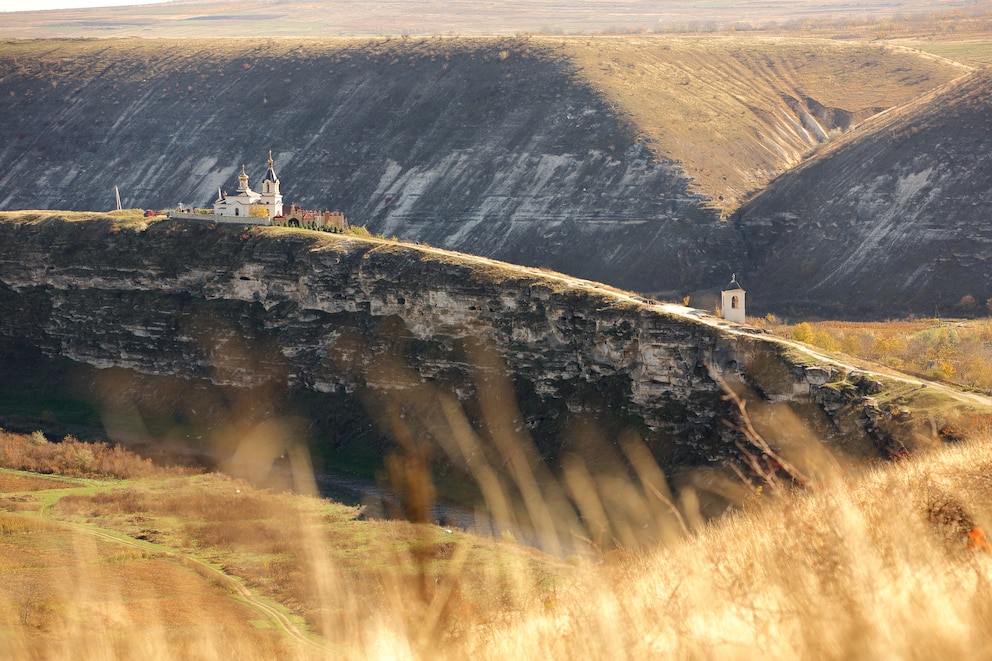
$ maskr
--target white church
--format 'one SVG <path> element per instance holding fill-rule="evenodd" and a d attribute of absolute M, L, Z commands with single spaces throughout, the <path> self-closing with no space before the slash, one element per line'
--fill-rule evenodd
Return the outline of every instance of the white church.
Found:
<path fill-rule="evenodd" d="M 268 168 L 262 183 L 262 189 L 260 193 L 252 190 L 248 184 L 248 176 L 243 165 L 238 180 L 237 196 L 229 196 L 219 189 L 218 197 L 213 206 L 214 216 L 238 218 L 238 222 L 251 223 L 254 218 L 262 224 L 269 224 L 270 219 L 283 215 L 283 200 L 278 177 L 274 171 L 272 155 L 270 150 L 268 161 Z"/>
<path fill-rule="evenodd" d="M 305 209 L 296 204 L 284 205 L 279 179 L 274 170 L 273 159 L 270 150 L 267 170 L 260 193 L 249 187 L 249 178 L 243 164 L 238 180 L 237 195 L 229 196 L 220 188 L 212 209 L 186 208 L 182 205 L 167 214 L 168 218 L 238 224 L 265 225 L 279 225 L 339 232 L 347 230 L 349 226 L 342 211 L 319 211 Z"/>

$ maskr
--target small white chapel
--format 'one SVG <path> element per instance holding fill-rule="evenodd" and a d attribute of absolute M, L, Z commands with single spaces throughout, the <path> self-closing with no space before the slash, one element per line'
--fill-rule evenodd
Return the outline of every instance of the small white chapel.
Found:
<path fill-rule="evenodd" d="M 736 274 L 733 274 L 731 282 L 721 291 L 721 309 L 723 318 L 729 321 L 741 324 L 745 324 L 745 291 L 741 285 L 737 281 Z"/>

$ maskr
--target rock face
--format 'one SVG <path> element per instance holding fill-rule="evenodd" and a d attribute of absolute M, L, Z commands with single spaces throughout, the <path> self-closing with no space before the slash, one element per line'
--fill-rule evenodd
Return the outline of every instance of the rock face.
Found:
<path fill-rule="evenodd" d="M 351 221 L 378 233 L 557 270 L 644 291 L 683 290 L 684 283 L 724 279 L 736 238 L 700 195 L 689 191 L 689 180 L 674 162 L 657 159 L 614 107 L 583 82 L 572 65 L 553 49 L 523 40 L 424 41 L 394 42 L 265 43 L 248 47 L 239 42 L 100 43 L 74 47 L 71 59 L 59 58 L 59 42 L 39 42 L 16 51 L 0 84 L 0 113 L 10 119 L 0 128 L 1 210 L 42 208 L 87 210 L 114 209 L 114 185 L 120 189 L 124 205 L 161 209 L 181 203 L 205 206 L 217 197 L 218 187 L 232 191 L 243 163 L 256 188 L 264 175 L 267 152 L 272 149 L 286 202 L 341 209 Z"/>
<path fill-rule="evenodd" d="M 953 84 L 939 94 L 898 111 L 890 111 L 865 124 L 859 132 L 798 169 L 783 176 L 740 211 L 734 222 L 747 241 L 751 273 L 749 282 L 772 295 L 765 298 L 768 308 L 852 316 L 907 313 L 970 313 L 992 296 L 992 272 L 987 264 L 992 251 L 992 231 L 988 223 L 992 197 L 992 72 L 987 68 Z"/>
<path fill-rule="evenodd" d="M 796 403 L 822 440 L 870 444 L 857 406 L 816 407 L 813 395 L 837 374 L 793 363 L 782 346 L 759 335 L 722 331 L 713 320 L 647 303 L 585 281 L 416 246 L 293 230 L 220 226 L 190 222 L 123 222 L 107 216 L 81 221 L 26 216 L 0 223 L 0 337 L 9 363 L 14 350 L 69 362 L 79 373 L 70 388 L 67 379 L 48 388 L 97 406 L 106 426 L 123 425 L 158 436 L 221 435 L 220 428 L 244 429 L 273 416 L 298 416 L 318 458 L 331 465 L 369 469 L 395 448 L 430 441 L 441 470 L 465 470 L 467 459 L 444 444 L 460 429 L 491 449 L 507 434 L 531 446 L 552 468 L 570 453 L 600 459 L 625 439 L 640 438 L 667 471 L 714 465 L 736 456 L 737 432 L 723 422 L 736 419 L 718 380 L 749 390 L 751 398 Z M 6 370 L 29 382 L 33 368 L 23 361 Z"/>

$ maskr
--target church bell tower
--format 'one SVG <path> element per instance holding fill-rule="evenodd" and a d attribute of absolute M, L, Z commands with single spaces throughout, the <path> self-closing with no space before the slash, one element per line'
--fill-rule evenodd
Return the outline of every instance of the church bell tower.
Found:
<path fill-rule="evenodd" d="M 723 318 L 729 321 L 741 324 L 745 324 L 745 291 L 736 279 L 736 274 L 733 274 L 731 282 L 721 291 L 721 309 Z"/>
<path fill-rule="evenodd" d="M 279 180 L 274 170 L 272 154 L 269 150 L 268 167 L 265 177 L 262 183 L 261 198 L 260 203 L 266 205 L 269 209 L 269 214 L 270 218 L 282 215 L 283 198 L 280 192 Z"/>

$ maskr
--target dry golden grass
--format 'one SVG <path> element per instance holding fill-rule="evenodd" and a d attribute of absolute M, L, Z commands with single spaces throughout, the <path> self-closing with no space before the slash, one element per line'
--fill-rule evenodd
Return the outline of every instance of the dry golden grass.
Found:
<path fill-rule="evenodd" d="M 7 659 L 182 658 L 292 658 L 293 650 L 275 629 L 256 626 L 259 616 L 246 606 L 231 599 L 226 589 L 175 559 L 152 553 L 123 550 L 119 543 L 99 539 L 53 524 L 43 525 L 34 520 L 16 527 L 6 525 L 8 515 L 0 515 L 0 656 Z"/>
<path fill-rule="evenodd" d="M 571 557 L 564 563 L 519 547 L 424 524 L 357 520 L 357 510 L 311 497 L 265 491 L 221 475 L 155 478 L 63 494 L 52 509 L 64 524 L 0 512 L 0 647 L 6 655 L 39 658 L 88 658 L 129 655 L 261 658 L 565 658 L 572 659 L 685 657 L 782 658 L 943 658 L 985 654 L 992 646 L 992 550 L 984 533 L 992 523 L 992 439 L 987 428 L 972 428 L 973 439 L 895 463 L 855 465 L 834 460 L 828 447 L 807 453 L 786 438 L 773 445 L 801 456 L 810 487 L 804 492 L 773 496 L 770 490 L 739 488 L 741 509 L 705 524 L 694 507 L 710 475 L 691 481 L 695 486 L 667 496 L 649 458 L 628 447 L 637 477 L 607 476 L 600 467 L 570 465 L 563 486 L 578 499 L 581 512 L 618 532 L 664 513 L 675 516 L 663 543 Z M 324 640 L 323 652 L 295 646 L 273 625 L 231 599 L 200 563 L 206 559 L 305 617 Z M 95 527 L 127 534 L 140 547 L 82 533 Z M 635 492 L 653 484 L 658 492 L 654 507 Z M 643 510 L 616 508 L 616 493 Z"/>
<path fill-rule="evenodd" d="M 15 659 L 121 658 L 289 658 L 296 655 L 291 644 L 247 605 L 231 600 L 227 587 L 181 557 L 125 540 L 119 541 L 92 528 L 68 526 L 44 517 L 46 504 L 65 501 L 69 506 L 81 498 L 72 492 L 86 492 L 109 513 L 136 512 L 136 508 L 112 495 L 115 482 L 53 478 L 3 469 L 0 473 L 0 509 L 0 524 L 0 657 Z M 23 461 L 23 453 L 10 451 L 12 447 L 35 448 L 51 445 L 38 434 L 27 436 L 0 432 L 0 463 Z M 120 473 L 123 466 L 130 465 L 142 476 L 170 474 L 174 472 L 151 467 L 139 457 L 118 449 L 112 473 Z M 44 470 L 67 468 L 74 474 L 80 466 L 67 466 L 63 456 L 49 456 L 50 465 L 35 455 Z M 95 444 L 97 458 L 106 453 L 107 447 Z M 91 465 L 85 473 L 100 476 Z M 83 445 L 76 441 L 67 441 L 66 446 Z"/>
<path fill-rule="evenodd" d="M 389 616 L 418 617 L 426 610 L 438 608 L 433 624 L 417 633 L 431 640 L 453 635 L 478 619 L 493 616 L 500 607 L 515 604 L 513 583 L 519 579 L 535 591 L 553 585 L 556 563 L 520 547 L 500 548 L 497 543 L 440 528 L 397 521 L 357 521 L 358 509 L 302 496 L 261 491 L 245 483 L 215 474 L 153 482 L 95 493 L 63 496 L 55 506 L 56 515 L 65 521 L 94 524 L 207 560 L 303 617 L 310 627 L 332 640 L 380 619 L 383 595 L 393 594 L 414 611 Z"/>
<path fill-rule="evenodd" d="M 6 470 L 0 470 L 0 493 L 43 490 L 67 488 L 73 486 L 70 482 L 48 477 L 37 476 L 30 473 L 18 472 L 14 472 Z"/>
<path fill-rule="evenodd" d="M 60 442 L 49 442 L 40 431 L 29 435 L 13 433 L 0 429 L 0 466 L 24 471 L 71 476 L 126 478 L 147 477 L 168 474 L 189 474 L 197 471 L 192 468 L 165 468 L 153 465 L 150 459 L 143 458 L 115 444 L 82 442 L 68 435 Z M 27 490 L 29 487 L 2 489 L 13 491 Z M 4 486 L 4 478 L 0 476 L 0 489 Z"/>
<path fill-rule="evenodd" d="M 936 3 L 931 0 L 906 0 L 896 5 L 886 2 L 864 2 L 853 5 L 806 0 L 783 3 L 756 2 L 751 0 L 703 4 L 686 0 L 671 0 L 660 6 L 638 0 L 591 0 L 580 3 L 494 3 L 481 0 L 464 0 L 460 2 L 385 0 L 376 3 L 374 12 L 361 3 L 331 1 L 319 3 L 288 0 L 274 4 L 240 5 L 227 2 L 157 3 L 123 7 L 100 7 L 64 12 L 56 11 L 13 13 L 0 26 L 1 36 L 21 38 L 93 36 L 174 38 L 178 34 L 197 40 L 232 33 L 258 42 L 261 38 L 284 36 L 294 37 L 340 35 L 509 35 L 525 33 L 573 34 L 742 31 L 810 33 L 832 38 L 880 38 L 892 34 L 942 34 L 988 20 L 984 3 Z"/>
<path fill-rule="evenodd" d="M 987 34 L 981 34 L 969 35 L 965 33 L 955 40 L 938 40 L 928 39 L 924 40 L 914 39 L 899 40 L 895 43 L 951 60 L 976 68 L 981 68 L 992 64 L 992 44 L 989 40 Z"/>
<path fill-rule="evenodd" d="M 992 641 L 989 625 L 992 614 L 992 560 L 983 532 L 990 522 L 989 438 L 895 465 L 875 468 L 853 479 L 837 475 L 818 492 L 766 503 L 757 498 L 744 510 L 669 548 L 623 560 L 617 567 L 584 571 L 569 592 L 561 594 L 553 609 L 508 629 L 487 644 L 488 657 L 627 658 L 957 658 L 987 655 Z"/>

